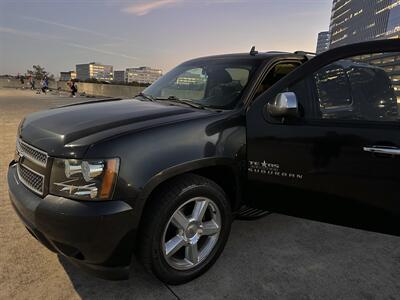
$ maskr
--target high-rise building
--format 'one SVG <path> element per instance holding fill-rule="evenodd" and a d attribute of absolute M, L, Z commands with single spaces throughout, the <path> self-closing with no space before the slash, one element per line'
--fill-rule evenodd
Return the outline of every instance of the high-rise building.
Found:
<path fill-rule="evenodd" d="M 333 2 L 330 26 L 331 41 L 330 42 L 330 48 L 333 48 L 349 44 L 371 40 L 400 38 L 400 0 L 334 0 Z M 396 93 L 398 103 L 400 103 L 400 53 L 376 53 L 367 55 L 360 56 L 359 60 L 369 64 L 379 66 L 390 76 L 393 87 Z"/>
<path fill-rule="evenodd" d="M 118 70 L 114 71 L 114 76 L 113 80 L 114 82 L 118 82 L 120 83 L 125 82 L 125 71 L 123 70 L 119 70 L 117 71 Z"/>
<path fill-rule="evenodd" d="M 82 80 L 95 79 L 100 80 L 109 81 L 113 80 L 113 66 L 109 65 L 104 65 L 99 63 L 93 62 L 86 64 L 80 64 L 76 65 L 76 71 L 77 79 Z"/>
<path fill-rule="evenodd" d="M 398 38 L 400 33 L 400 0 L 333 0 L 332 10 L 330 24 L 330 48 L 334 48 L 343 45 L 377 39 Z"/>
<path fill-rule="evenodd" d="M 76 72 L 74 71 L 70 71 L 66 72 L 60 72 L 60 81 L 67 81 L 71 80 L 76 79 Z"/>
<path fill-rule="evenodd" d="M 162 70 L 158 69 L 154 69 L 147 67 L 141 67 L 137 68 L 127 68 L 126 71 L 126 82 L 134 82 L 146 84 L 152 83 L 162 76 Z"/>
<path fill-rule="evenodd" d="M 328 50 L 329 48 L 330 39 L 330 35 L 329 31 L 323 31 L 325 32 L 320 32 L 318 35 L 316 51 L 317 54 L 319 54 L 323 52 Z"/>

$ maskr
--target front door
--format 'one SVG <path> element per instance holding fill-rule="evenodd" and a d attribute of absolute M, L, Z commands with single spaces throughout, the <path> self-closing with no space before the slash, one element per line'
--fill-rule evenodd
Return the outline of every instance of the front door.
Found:
<path fill-rule="evenodd" d="M 396 40 L 370 42 L 334 49 L 314 58 L 297 69 L 255 100 L 247 114 L 247 129 L 248 177 L 247 196 L 253 206 L 274 209 L 296 215 L 301 209 L 314 218 L 322 220 L 326 217 L 347 215 L 356 223 L 353 213 L 361 206 L 374 208 L 396 214 L 400 214 L 400 198 L 397 193 L 400 182 L 400 112 L 397 101 L 400 100 L 400 41 Z M 272 102 L 277 95 L 286 92 L 294 92 L 299 106 L 298 117 L 273 117 L 266 109 L 266 105 Z"/>

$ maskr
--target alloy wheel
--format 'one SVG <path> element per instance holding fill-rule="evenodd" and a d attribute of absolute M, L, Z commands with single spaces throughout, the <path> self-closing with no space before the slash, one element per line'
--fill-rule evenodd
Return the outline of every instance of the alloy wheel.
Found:
<path fill-rule="evenodd" d="M 180 270 L 188 270 L 194 268 L 206 259 L 210 254 L 214 248 L 218 240 L 221 227 L 221 215 L 218 207 L 211 199 L 203 197 L 196 197 L 187 201 L 178 208 L 175 211 L 165 227 L 161 245 L 164 257 L 168 264 L 175 269 Z"/>

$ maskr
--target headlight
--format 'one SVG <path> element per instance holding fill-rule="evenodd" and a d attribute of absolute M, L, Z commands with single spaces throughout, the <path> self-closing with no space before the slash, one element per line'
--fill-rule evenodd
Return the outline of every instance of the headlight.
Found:
<path fill-rule="evenodd" d="M 118 173 L 119 167 L 119 159 L 94 160 L 56 159 L 53 162 L 50 181 L 50 194 L 81 200 L 104 200 L 111 199 Z"/>

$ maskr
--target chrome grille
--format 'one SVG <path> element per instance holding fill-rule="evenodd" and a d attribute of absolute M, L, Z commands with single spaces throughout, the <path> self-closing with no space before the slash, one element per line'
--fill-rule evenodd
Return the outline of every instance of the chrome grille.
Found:
<path fill-rule="evenodd" d="M 20 139 L 18 139 L 16 144 L 17 146 L 17 150 L 21 156 L 23 156 L 27 158 L 33 162 L 43 167 L 46 167 L 47 163 L 48 157 L 47 153 L 36 148 L 24 142 Z"/>
<path fill-rule="evenodd" d="M 18 163 L 17 166 L 18 177 L 23 184 L 33 191 L 41 195 L 43 195 L 44 187 L 44 176 L 40 174 L 25 166 Z"/>

